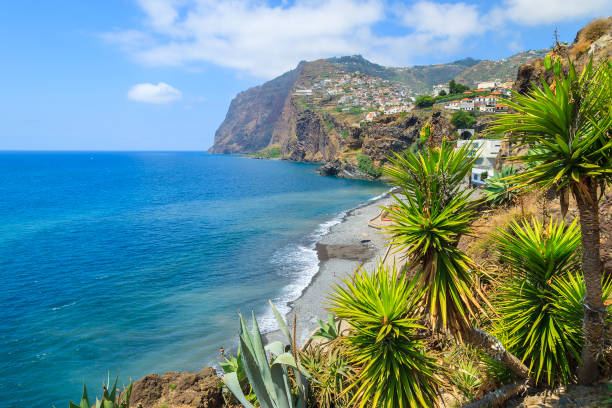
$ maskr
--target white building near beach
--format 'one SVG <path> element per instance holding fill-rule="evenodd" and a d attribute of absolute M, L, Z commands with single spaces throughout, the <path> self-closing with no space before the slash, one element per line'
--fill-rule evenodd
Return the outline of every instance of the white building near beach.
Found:
<path fill-rule="evenodd" d="M 482 177 L 484 173 L 491 177 L 494 172 L 496 162 L 501 146 L 501 140 L 479 139 L 474 139 L 472 140 L 461 140 L 457 141 L 456 146 L 458 148 L 463 146 L 466 144 L 471 142 L 473 146 L 472 154 L 477 154 L 478 158 L 475 160 L 471 175 L 471 183 L 476 186 L 483 186 L 485 183 Z"/>

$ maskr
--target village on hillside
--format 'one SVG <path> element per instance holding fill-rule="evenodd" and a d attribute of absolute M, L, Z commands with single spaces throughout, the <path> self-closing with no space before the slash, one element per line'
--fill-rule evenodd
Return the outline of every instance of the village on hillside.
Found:
<path fill-rule="evenodd" d="M 410 111 L 419 106 L 417 96 L 413 90 L 400 82 L 367 75 L 358 71 L 350 73 L 340 72 L 333 73 L 313 81 L 310 87 L 304 87 L 296 86 L 292 95 L 306 98 L 318 106 L 324 106 L 339 113 L 345 112 L 354 115 L 359 115 L 361 121 L 371 121 L 378 116 Z M 430 97 L 432 103 L 428 106 L 435 105 L 453 111 L 461 110 L 487 113 L 504 112 L 506 107 L 499 103 L 501 99 L 509 96 L 512 82 L 504 82 L 489 81 L 479 83 L 476 90 L 466 90 L 460 93 L 451 93 L 450 83 L 433 85 Z"/>

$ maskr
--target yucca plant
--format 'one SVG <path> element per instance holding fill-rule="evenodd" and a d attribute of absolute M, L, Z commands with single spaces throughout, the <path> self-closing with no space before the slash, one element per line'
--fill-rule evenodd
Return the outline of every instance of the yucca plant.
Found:
<path fill-rule="evenodd" d="M 485 181 L 484 195 L 487 201 L 494 205 L 502 205 L 512 203 L 518 194 L 518 189 L 514 188 L 511 177 L 517 174 L 517 170 L 511 166 L 506 166 L 501 169 L 501 171 L 495 171 L 493 176 L 486 178 Z"/>
<path fill-rule="evenodd" d="M 288 344 L 283 344 L 278 341 L 273 342 L 264 347 L 260 331 L 253 312 L 252 319 L 252 329 L 249 330 L 243 317 L 239 313 L 240 321 L 240 343 L 242 364 L 250 385 L 256 396 L 259 407 L 264 408 L 305 408 L 308 397 L 308 384 L 307 375 L 300 363 L 294 346 L 294 342 L 282 317 L 274 305 L 269 302 L 280 330 L 285 336 Z M 243 395 L 237 372 L 228 372 L 222 378 L 227 387 L 245 408 L 251 408 L 255 406 Z M 296 383 L 295 390 L 292 386 L 291 373 Z M 266 351 L 274 358 L 269 363 Z"/>
<path fill-rule="evenodd" d="M 466 179 L 477 156 L 475 147 L 469 143 L 458 149 L 443 140 L 440 147 L 430 146 L 419 154 L 407 151 L 389 158 L 390 164 L 385 171 L 394 185 L 400 187 L 402 195 L 393 195 L 394 204 L 385 209 L 394 223 L 386 229 L 392 234 L 389 242 L 399 251 L 404 251 L 408 259 L 407 269 L 416 274 L 416 287 L 424 293 L 420 301 L 425 308 L 430 325 L 434 330 L 448 331 L 462 340 L 479 347 L 502 362 L 521 378 L 529 377 L 528 368 L 518 359 L 506 350 L 497 339 L 472 325 L 472 321 L 485 311 L 481 304 L 490 308 L 489 302 L 477 283 L 476 266 L 470 258 L 457 247 L 460 237 L 471 232 L 478 202 L 471 196 L 473 189 L 467 187 Z"/>
<path fill-rule="evenodd" d="M 346 356 L 357 371 L 353 382 L 345 392 L 354 393 L 349 404 L 360 407 L 434 407 L 438 394 L 439 380 L 435 373 L 440 369 L 435 359 L 427 353 L 419 332 L 425 329 L 419 322 L 418 303 L 421 291 L 405 275 L 396 279 L 394 270 L 388 270 L 380 263 L 375 270 L 371 273 L 359 268 L 353 276 L 344 280 L 344 285 L 335 285 L 331 294 L 331 310 L 348 323 L 351 329 L 347 336 L 341 338 L 346 346 Z"/>
<path fill-rule="evenodd" d="M 479 308 L 478 291 L 474 284 L 474 266 L 471 260 L 457 248 L 459 238 L 471 230 L 471 224 L 475 218 L 476 201 L 471 199 L 472 190 L 466 187 L 465 180 L 476 158 L 473 146 L 469 143 L 458 149 L 444 141 L 440 148 L 431 147 L 418 154 L 407 152 L 390 158 L 391 165 L 387 168 L 386 173 L 395 185 L 401 188 L 403 196 L 393 195 L 394 201 L 393 205 L 385 209 L 393 223 L 385 229 L 393 235 L 389 242 L 399 251 L 404 251 L 408 259 L 408 267 L 418 269 L 418 286 L 425 291 L 424 301 L 432 327 L 449 329 L 453 334 L 463 335 L 470 326 L 469 319 Z"/>
<path fill-rule="evenodd" d="M 86 385 L 83 388 L 83 393 L 79 405 L 69 401 L 69 408 L 92 408 L 92 406 L 95 408 L 129 408 L 129 402 L 133 384 L 131 380 L 129 385 L 122 395 L 117 388 L 118 377 L 117 376 L 112 387 L 109 392 L 110 382 L 110 377 L 107 381 L 107 383 L 103 388 L 103 395 L 100 401 L 96 396 L 96 402 L 92 405 L 90 402 Z"/>
<path fill-rule="evenodd" d="M 533 374 L 534 382 L 552 385 L 557 382 L 568 383 L 572 376 L 574 368 L 580 360 L 580 352 L 584 340 L 582 331 L 583 299 L 585 292 L 584 281 L 579 271 L 580 267 L 579 259 L 580 235 L 576 221 L 567 226 L 562 222 L 550 221 L 547 226 L 534 218 L 530 223 L 526 221 L 512 223 L 508 231 L 499 231 L 495 238 L 497 248 L 501 260 L 512 273 L 511 278 L 503 281 L 495 303 L 501 317 L 496 330 L 506 338 L 506 347 L 521 358 L 529 367 Z M 606 283 L 604 293 L 608 297 L 611 286 Z"/>
<path fill-rule="evenodd" d="M 536 148 L 538 153 L 513 158 L 519 161 L 531 165 L 523 172 L 517 174 L 514 180 L 521 187 L 546 189 L 553 187 L 558 190 L 563 214 L 567 211 L 570 191 L 576 201 L 580 216 L 580 224 L 582 239 L 582 267 L 587 289 L 584 316 L 585 345 L 582 352 L 582 368 L 580 374 L 582 383 L 589 383 L 598 379 L 598 363 L 603 346 L 605 315 L 601 284 L 603 269 L 600 254 L 599 200 L 612 180 L 612 60 L 604 60 L 595 69 L 590 61 L 585 67 L 582 74 L 578 75 L 572 62 L 568 61 L 567 73 L 563 72 L 560 58 L 554 61 L 547 55 L 546 68 L 554 70 L 554 83 L 550 85 L 542 80 L 540 88 L 534 84 L 532 90 L 525 95 L 516 94 L 504 103 L 514 112 L 500 116 L 489 129 L 490 134 L 505 134 L 505 139 L 521 147 Z"/>

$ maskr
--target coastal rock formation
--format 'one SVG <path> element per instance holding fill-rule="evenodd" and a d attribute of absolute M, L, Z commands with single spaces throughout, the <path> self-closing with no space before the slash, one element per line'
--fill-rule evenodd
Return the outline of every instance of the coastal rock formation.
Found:
<path fill-rule="evenodd" d="M 396 115 L 373 124 L 364 122 L 366 113 L 378 110 L 377 106 L 368 105 L 363 98 L 372 96 L 374 91 L 377 95 L 392 95 L 406 103 L 409 94 L 430 93 L 432 85 L 448 81 L 479 63 L 478 59 L 467 59 L 445 64 L 395 68 L 375 64 L 359 56 L 348 56 L 300 63 L 296 68 L 260 86 L 252 88 L 238 94 L 231 103 L 225 119 L 216 132 L 213 146 L 208 151 L 212 153 L 256 153 L 272 146 L 280 150 L 280 158 L 288 160 L 325 163 L 339 159 L 348 164 L 347 170 L 336 173 L 345 176 L 356 173 L 349 166 L 354 164 L 357 153 L 367 154 L 376 163 L 382 162 L 390 151 L 398 151 L 409 147 L 423 122 L 412 116 L 399 122 Z M 347 75 L 352 78 L 357 78 L 363 88 L 347 91 L 344 101 L 340 100 L 345 88 L 349 89 L 345 79 L 325 89 L 325 83 Z M 490 80 L 499 76 L 499 68 L 492 68 L 478 78 L 478 73 L 474 74 L 477 80 Z M 372 84 L 373 77 L 379 82 Z M 365 110 L 360 109 L 362 105 L 367 106 Z M 494 66 L 505 66 L 501 63 Z"/>
<path fill-rule="evenodd" d="M 169 372 L 162 375 L 150 374 L 135 382 L 130 400 L 130 406 L 137 408 L 155 408 L 164 405 L 175 408 L 221 408 L 224 404 L 221 382 L 212 367 L 207 367 L 198 373 L 182 372 Z"/>

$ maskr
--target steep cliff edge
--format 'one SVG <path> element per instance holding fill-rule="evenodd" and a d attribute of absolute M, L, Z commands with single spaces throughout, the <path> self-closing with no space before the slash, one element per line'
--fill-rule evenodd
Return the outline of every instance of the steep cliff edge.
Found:
<path fill-rule="evenodd" d="M 235 153 L 250 153 L 263 149 L 269 145 L 279 118 L 305 63 L 300 63 L 295 69 L 261 85 L 239 93 L 232 101 L 224 120 L 216 132 L 214 145 L 209 149 L 210 153 L 230 154 Z"/>

